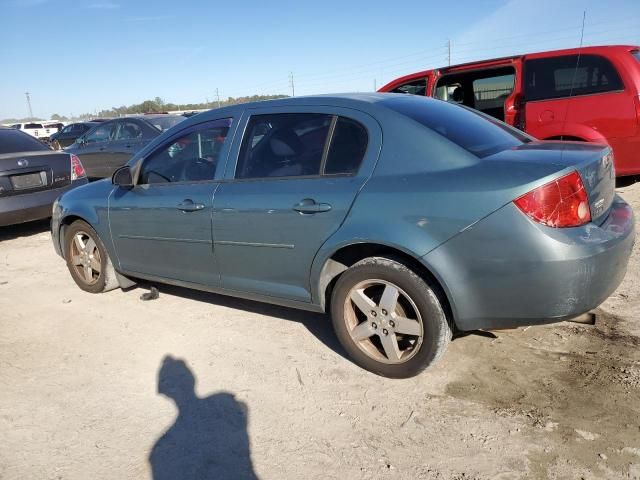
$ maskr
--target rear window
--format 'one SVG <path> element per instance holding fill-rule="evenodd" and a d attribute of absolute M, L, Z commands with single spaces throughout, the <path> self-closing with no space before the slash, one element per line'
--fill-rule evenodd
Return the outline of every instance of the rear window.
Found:
<path fill-rule="evenodd" d="M 169 116 L 165 117 L 157 117 L 144 119 L 149 123 L 161 131 L 165 131 L 184 120 L 185 120 L 185 117 L 179 116 Z"/>
<path fill-rule="evenodd" d="M 530 101 L 592 94 L 623 90 L 623 84 L 613 64 L 604 57 L 596 55 L 568 55 L 564 56 L 527 60 L 525 64 L 525 98 Z"/>
<path fill-rule="evenodd" d="M 449 140 L 477 157 L 482 158 L 493 154 L 531 141 L 530 137 L 488 116 L 475 111 L 469 108 L 456 105 L 441 100 L 423 99 L 419 97 L 396 97 L 383 102 L 391 109 L 412 119 Z"/>
<path fill-rule="evenodd" d="M 35 151 L 46 151 L 50 149 L 47 146 L 29 135 L 14 129 L 0 129 L 0 154 Z"/>
<path fill-rule="evenodd" d="M 42 124 L 36 123 L 28 123 L 24 125 L 25 130 L 26 129 L 39 129 L 43 128 Z"/>

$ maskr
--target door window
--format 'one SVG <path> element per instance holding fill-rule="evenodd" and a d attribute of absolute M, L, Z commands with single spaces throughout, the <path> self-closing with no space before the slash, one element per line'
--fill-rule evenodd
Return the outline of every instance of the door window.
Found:
<path fill-rule="evenodd" d="M 188 130 L 182 135 L 174 138 L 146 159 L 143 164 L 140 175 L 140 183 L 145 184 L 206 181 L 214 179 L 216 170 L 221 158 L 221 153 L 226 142 L 229 129 L 231 125 L 231 119 L 224 119 L 208 123 Z"/>
<path fill-rule="evenodd" d="M 124 122 L 120 122 L 115 138 L 115 140 L 129 140 L 142 138 L 143 134 L 142 130 L 140 126 L 134 122 L 128 121 Z"/>
<path fill-rule="evenodd" d="M 402 85 L 392 90 L 391 89 L 391 93 L 401 93 L 417 95 L 425 96 L 427 87 L 427 78 L 422 78 Z"/>
<path fill-rule="evenodd" d="M 87 135 L 85 139 L 85 143 L 96 143 L 108 141 L 113 138 L 113 134 L 115 129 L 115 123 L 112 123 L 99 126 Z"/>
<path fill-rule="evenodd" d="M 325 174 L 355 174 L 357 171 L 365 155 L 368 143 L 368 135 L 366 129 L 359 123 L 351 119 L 343 117 L 339 117 L 336 124 L 329 149 L 324 171 Z"/>
<path fill-rule="evenodd" d="M 525 66 L 525 98 L 530 101 L 592 94 L 623 90 L 623 84 L 615 68 L 607 58 L 595 55 L 569 55 L 565 56 L 527 60 Z"/>
<path fill-rule="evenodd" d="M 239 156 L 235 177 L 241 179 L 319 175 L 329 129 L 334 116 L 326 114 L 287 114 L 253 115 L 248 123 Z"/>

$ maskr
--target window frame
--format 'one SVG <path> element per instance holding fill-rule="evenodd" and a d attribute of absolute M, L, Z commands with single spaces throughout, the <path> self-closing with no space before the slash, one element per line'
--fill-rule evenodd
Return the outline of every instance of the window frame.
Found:
<path fill-rule="evenodd" d="M 134 187 L 138 186 L 147 188 L 154 187 L 163 187 L 179 185 L 210 183 L 220 183 L 223 177 L 227 167 L 227 161 L 235 139 L 235 131 L 237 127 L 238 119 L 236 116 L 227 116 L 210 120 L 187 126 L 175 133 L 141 158 L 136 161 L 134 168 Z M 170 146 L 179 139 L 196 131 L 211 128 L 216 128 L 213 124 L 225 120 L 230 120 L 229 130 L 225 139 L 225 144 L 219 158 L 215 173 L 213 179 L 201 180 L 187 180 L 175 182 L 149 183 L 140 183 L 141 175 L 144 164 L 152 157 Z"/>
<path fill-rule="evenodd" d="M 291 109 L 284 111 L 269 111 L 247 112 L 242 131 L 238 141 L 237 149 L 234 153 L 235 161 L 231 170 L 231 176 L 225 175 L 226 182 L 237 182 L 268 181 L 270 180 L 281 181 L 301 179 L 312 179 L 344 177 L 357 177 L 363 167 L 371 145 L 371 134 L 370 130 L 365 123 L 353 116 L 337 113 L 333 110 L 330 112 L 312 108 L 303 110 L 295 109 Z M 259 116 L 285 115 L 290 114 L 326 115 L 331 117 L 329 128 L 324 144 L 318 173 L 311 175 L 268 176 L 245 178 L 237 178 L 236 176 L 245 139 L 252 118 Z M 335 173 L 329 174 L 325 173 L 326 164 L 332 143 L 337 123 L 340 116 L 356 122 L 363 128 L 367 134 L 367 146 L 361 159 L 357 170 L 352 173 Z"/>
<path fill-rule="evenodd" d="M 525 103 L 542 102 L 560 100 L 565 100 L 578 97 L 584 97 L 600 95 L 616 94 L 623 93 L 626 89 L 625 82 L 617 66 L 611 59 L 604 55 L 592 53 L 581 54 L 577 53 L 567 55 L 547 56 L 530 58 L 525 56 L 523 60 L 523 76 L 522 87 L 523 99 Z M 573 57 L 578 62 L 584 57 L 594 57 L 598 59 L 603 60 L 609 64 L 613 69 L 619 80 L 621 88 L 599 92 L 581 93 L 573 93 L 569 95 L 554 96 L 537 99 L 531 99 L 527 98 L 527 93 L 529 89 L 527 86 L 528 76 L 527 76 L 531 61 L 552 60 L 564 57 Z M 577 68 L 580 68 L 580 63 L 577 64 Z M 573 86 L 570 91 L 574 90 Z"/>

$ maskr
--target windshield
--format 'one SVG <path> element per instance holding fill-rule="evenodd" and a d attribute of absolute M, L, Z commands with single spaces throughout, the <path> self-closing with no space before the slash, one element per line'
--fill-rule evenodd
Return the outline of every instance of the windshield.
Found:
<path fill-rule="evenodd" d="M 159 117 L 147 118 L 146 120 L 151 124 L 160 130 L 163 131 L 167 130 L 177 124 L 186 119 L 182 116 L 167 116 L 165 117 Z"/>
<path fill-rule="evenodd" d="M 411 96 L 395 96 L 383 102 L 390 108 L 420 123 L 476 156 L 482 158 L 493 154 L 531 141 L 531 137 L 501 122 L 470 108 L 456 105 L 443 101 Z"/>
<path fill-rule="evenodd" d="M 29 135 L 14 129 L 0 129 L 0 154 L 35 151 L 46 151 L 50 149 L 47 146 Z"/>

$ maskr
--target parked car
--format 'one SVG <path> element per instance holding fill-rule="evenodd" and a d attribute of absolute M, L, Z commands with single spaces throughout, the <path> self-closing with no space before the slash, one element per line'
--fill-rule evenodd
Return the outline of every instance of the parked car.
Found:
<path fill-rule="evenodd" d="M 640 175 L 640 55 L 640 46 L 601 46 L 536 53 L 470 63 L 420 72 L 399 78 L 380 88 L 381 92 L 406 93 L 431 96 L 475 108 L 541 139 L 558 139 L 604 143 L 613 147 L 617 176 Z"/>
<path fill-rule="evenodd" d="M 12 124 L 11 128 L 19 130 L 31 136 L 41 140 L 48 140 L 49 135 L 45 128 L 43 124 L 39 122 L 29 122 L 25 123 L 20 123 Z"/>
<path fill-rule="evenodd" d="M 431 364 L 443 353 L 455 330 L 493 329 L 559 321 L 588 312 L 607 298 L 622 281 L 634 240 L 634 218 L 630 207 L 614 193 L 615 180 L 610 147 L 576 142 L 542 142 L 474 110 L 432 99 L 388 93 L 293 98 L 226 107 L 194 116 L 150 143 L 108 180 L 97 182 L 65 194 L 54 207 L 52 233 L 55 248 L 66 260 L 71 275 L 81 289 L 95 293 L 128 285 L 140 278 L 331 314 L 338 339 L 357 364 L 381 375 L 407 378 Z"/>
<path fill-rule="evenodd" d="M 80 160 L 75 155 L 53 151 L 44 144 L 23 132 L 10 128 L 0 127 L 0 226 L 15 224 L 51 217 L 53 202 L 59 195 L 77 186 L 88 183 Z"/>
<path fill-rule="evenodd" d="M 96 179 L 110 177 L 116 169 L 122 166 L 136 153 L 164 131 L 184 120 L 183 116 L 159 114 L 133 117 L 125 117 L 99 123 L 80 137 L 65 150 L 76 155 L 81 159 L 89 179 Z"/>
<path fill-rule="evenodd" d="M 79 137 L 98 124 L 99 122 L 90 121 L 92 122 L 83 122 L 73 123 L 66 126 L 57 132 L 50 136 L 48 143 L 55 149 L 60 149 L 68 147 L 76 141 Z"/>

